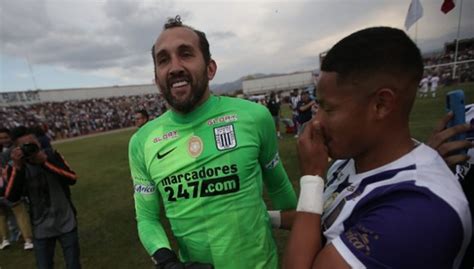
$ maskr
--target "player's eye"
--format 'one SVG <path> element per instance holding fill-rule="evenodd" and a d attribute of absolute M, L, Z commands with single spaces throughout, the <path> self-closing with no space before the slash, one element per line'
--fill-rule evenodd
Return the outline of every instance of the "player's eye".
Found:
<path fill-rule="evenodd" d="M 187 50 L 185 52 L 184 50 L 181 54 L 181 56 L 186 58 L 191 57 L 193 56 L 192 52 L 191 52 Z"/>
<path fill-rule="evenodd" d="M 157 60 L 158 65 L 162 65 L 168 62 L 168 57 L 159 57 Z"/>

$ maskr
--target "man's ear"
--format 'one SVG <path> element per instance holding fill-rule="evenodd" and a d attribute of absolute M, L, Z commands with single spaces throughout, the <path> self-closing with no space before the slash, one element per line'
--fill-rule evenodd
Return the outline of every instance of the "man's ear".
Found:
<path fill-rule="evenodd" d="M 375 118 L 378 119 L 383 119 L 387 117 L 394 110 L 396 101 L 396 95 L 395 91 L 389 88 L 383 88 L 376 91 L 375 94 L 373 101 L 374 101 L 374 106 L 373 106 L 375 114 Z"/>
<path fill-rule="evenodd" d="M 208 79 L 211 80 L 212 80 L 215 75 L 217 70 L 217 65 L 216 63 L 212 58 L 207 66 Z"/>

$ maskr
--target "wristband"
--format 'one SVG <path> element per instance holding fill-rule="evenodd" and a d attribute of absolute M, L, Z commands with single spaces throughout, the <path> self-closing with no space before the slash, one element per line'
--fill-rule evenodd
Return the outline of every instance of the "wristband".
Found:
<path fill-rule="evenodd" d="M 316 214 L 322 214 L 323 210 L 323 200 L 324 180 L 319 176 L 306 175 L 301 177 L 300 182 L 300 195 L 298 200 L 297 209 L 298 212 L 306 212 Z"/>
<path fill-rule="evenodd" d="M 268 212 L 270 219 L 271 224 L 273 228 L 280 228 L 281 226 L 281 213 L 280 211 L 276 211 L 270 210 Z"/>

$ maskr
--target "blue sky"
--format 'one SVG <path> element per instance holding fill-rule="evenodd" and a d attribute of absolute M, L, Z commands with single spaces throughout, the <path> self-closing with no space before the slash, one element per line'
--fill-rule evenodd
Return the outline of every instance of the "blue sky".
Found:
<path fill-rule="evenodd" d="M 160 32 L 165 19 L 180 14 L 186 23 L 207 33 L 211 46 L 211 52 L 218 65 L 218 71 L 213 83 L 220 83 L 232 81 L 244 75 L 255 73 L 281 73 L 315 69 L 319 67 L 318 54 L 328 49 L 338 40 L 354 31 L 367 27 L 382 25 L 403 28 L 410 0 L 347 0 L 279 1 L 259 0 L 249 1 L 213 0 L 203 1 L 181 0 L 177 1 L 163 0 L 17 0 L 0 2 L 0 91 L 19 91 L 33 89 L 51 89 L 152 83 L 153 69 L 149 49 Z M 456 36 L 459 14 L 460 0 L 456 0 L 457 7 L 446 15 L 439 10 L 443 0 L 421 0 L 425 14 L 418 22 L 416 39 L 423 52 L 442 49 L 444 43 L 453 40 Z M 463 0 L 461 38 L 474 37 L 474 0 Z M 415 40 L 415 26 L 407 32 Z"/>

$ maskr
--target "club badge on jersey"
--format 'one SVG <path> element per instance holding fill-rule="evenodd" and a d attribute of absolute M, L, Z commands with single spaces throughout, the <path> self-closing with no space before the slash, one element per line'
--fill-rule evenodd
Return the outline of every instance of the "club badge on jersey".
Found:
<path fill-rule="evenodd" d="M 201 138 L 197 136 L 193 136 L 189 139 L 188 144 L 188 152 L 191 157 L 196 158 L 201 155 L 201 154 L 203 150 L 203 143 Z"/>
<path fill-rule="evenodd" d="M 217 148 L 219 151 L 235 148 L 237 145 L 237 143 L 234 130 L 234 126 L 232 124 L 224 126 L 215 128 L 214 129 L 215 140 Z"/>

